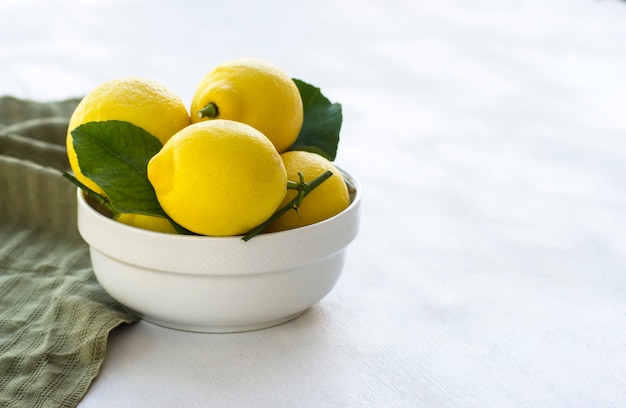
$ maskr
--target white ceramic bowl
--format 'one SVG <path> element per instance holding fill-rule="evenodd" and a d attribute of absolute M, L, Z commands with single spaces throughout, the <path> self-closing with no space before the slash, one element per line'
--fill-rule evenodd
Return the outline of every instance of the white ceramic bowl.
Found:
<path fill-rule="evenodd" d="M 261 234 L 246 242 L 239 237 L 213 237 L 180 235 L 159 233 L 132 227 L 116 222 L 102 213 L 78 191 L 78 229 L 84 240 L 89 244 L 92 264 L 97 279 L 104 289 L 119 302 L 137 312 L 147 321 L 170 328 L 201 332 L 234 332 L 260 329 L 276 325 L 295 318 L 327 295 L 335 285 L 342 271 L 348 244 L 356 237 L 359 228 L 361 193 L 360 188 L 353 178 L 343 173 L 351 186 L 352 203 L 348 208 L 336 216 L 313 225 L 281 232 Z"/>

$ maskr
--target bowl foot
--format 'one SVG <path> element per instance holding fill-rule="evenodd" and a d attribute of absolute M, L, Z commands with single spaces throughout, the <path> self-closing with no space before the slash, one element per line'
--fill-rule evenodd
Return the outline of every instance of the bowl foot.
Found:
<path fill-rule="evenodd" d="M 232 333 L 258 330 L 268 328 L 282 324 L 292 320 L 303 314 L 307 309 L 288 316 L 264 322 L 246 325 L 226 326 L 200 325 L 178 323 L 164 320 L 151 316 L 143 315 L 143 320 L 162 327 L 183 331 L 206 333 Z"/>

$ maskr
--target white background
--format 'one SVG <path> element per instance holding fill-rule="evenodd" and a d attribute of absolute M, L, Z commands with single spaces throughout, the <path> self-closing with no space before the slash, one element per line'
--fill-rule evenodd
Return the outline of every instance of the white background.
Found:
<path fill-rule="evenodd" d="M 142 322 L 113 331 L 103 369 L 79 407 L 626 407 L 626 2 L 615 0 L 520 0 L 292 1 L 38 0 L 5 1 L 0 2 L 0 94 L 45 101 L 80 96 L 108 78 L 137 74 L 161 81 L 189 103 L 199 79 L 220 61 L 252 55 L 274 62 L 290 74 L 318 86 L 332 100 L 343 104 L 344 119 L 337 162 L 360 181 L 364 195 L 361 233 L 349 248 L 344 274 L 331 294 L 297 320 L 274 328 L 248 333 L 212 335 L 173 331 Z"/>

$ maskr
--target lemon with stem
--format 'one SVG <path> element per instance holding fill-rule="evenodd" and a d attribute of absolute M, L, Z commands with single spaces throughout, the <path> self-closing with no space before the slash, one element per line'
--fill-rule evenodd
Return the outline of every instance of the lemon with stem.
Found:
<path fill-rule="evenodd" d="M 349 190 L 339 170 L 332 162 L 318 154 L 305 151 L 291 151 L 280 154 L 285 166 L 291 187 L 288 191 L 281 206 L 288 204 L 303 192 L 301 187 L 327 172 L 332 173 L 330 177 L 309 193 L 307 192 L 306 199 L 298 201 L 298 205 L 291 211 L 287 211 L 270 224 L 265 231 L 274 232 L 296 228 L 316 223 L 329 218 L 339 213 L 348 207 L 350 203 Z"/>
<path fill-rule="evenodd" d="M 304 116 L 303 103 L 298 89 L 292 78 L 276 65 L 259 58 L 242 58 L 228 61 L 218 65 L 203 77 L 196 90 L 190 107 L 191 119 L 193 123 L 214 119 L 226 119 L 245 123 L 255 128 L 269 138 L 279 153 L 285 151 L 295 142 L 302 127 Z"/>

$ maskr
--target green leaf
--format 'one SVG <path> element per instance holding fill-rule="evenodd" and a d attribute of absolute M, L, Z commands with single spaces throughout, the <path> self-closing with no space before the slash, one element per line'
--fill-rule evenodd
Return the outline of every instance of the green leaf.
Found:
<path fill-rule="evenodd" d="M 158 139 L 143 129 L 128 122 L 113 120 L 109 121 L 91 122 L 79 126 L 71 132 L 74 147 L 81 172 L 102 188 L 114 209 L 120 213 L 135 213 L 158 216 L 167 217 L 157 200 L 155 192 L 147 176 L 147 165 L 149 160 L 161 149 L 162 145 Z"/>
<path fill-rule="evenodd" d="M 300 92 L 303 103 L 304 111 L 304 120 L 302 128 L 295 142 L 288 150 L 303 150 L 318 153 L 332 161 L 336 158 L 340 130 L 342 123 L 342 106 L 338 103 L 332 103 L 322 94 L 320 89 L 301 80 L 293 78 L 294 81 Z"/>
<path fill-rule="evenodd" d="M 115 208 L 111 204 L 109 199 L 104 195 L 96 192 L 84 184 L 79 180 L 70 172 L 67 171 L 63 173 L 63 177 L 67 179 L 82 190 L 88 196 L 94 199 L 101 205 L 111 212 L 115 219 L 119 214 Z"/>

